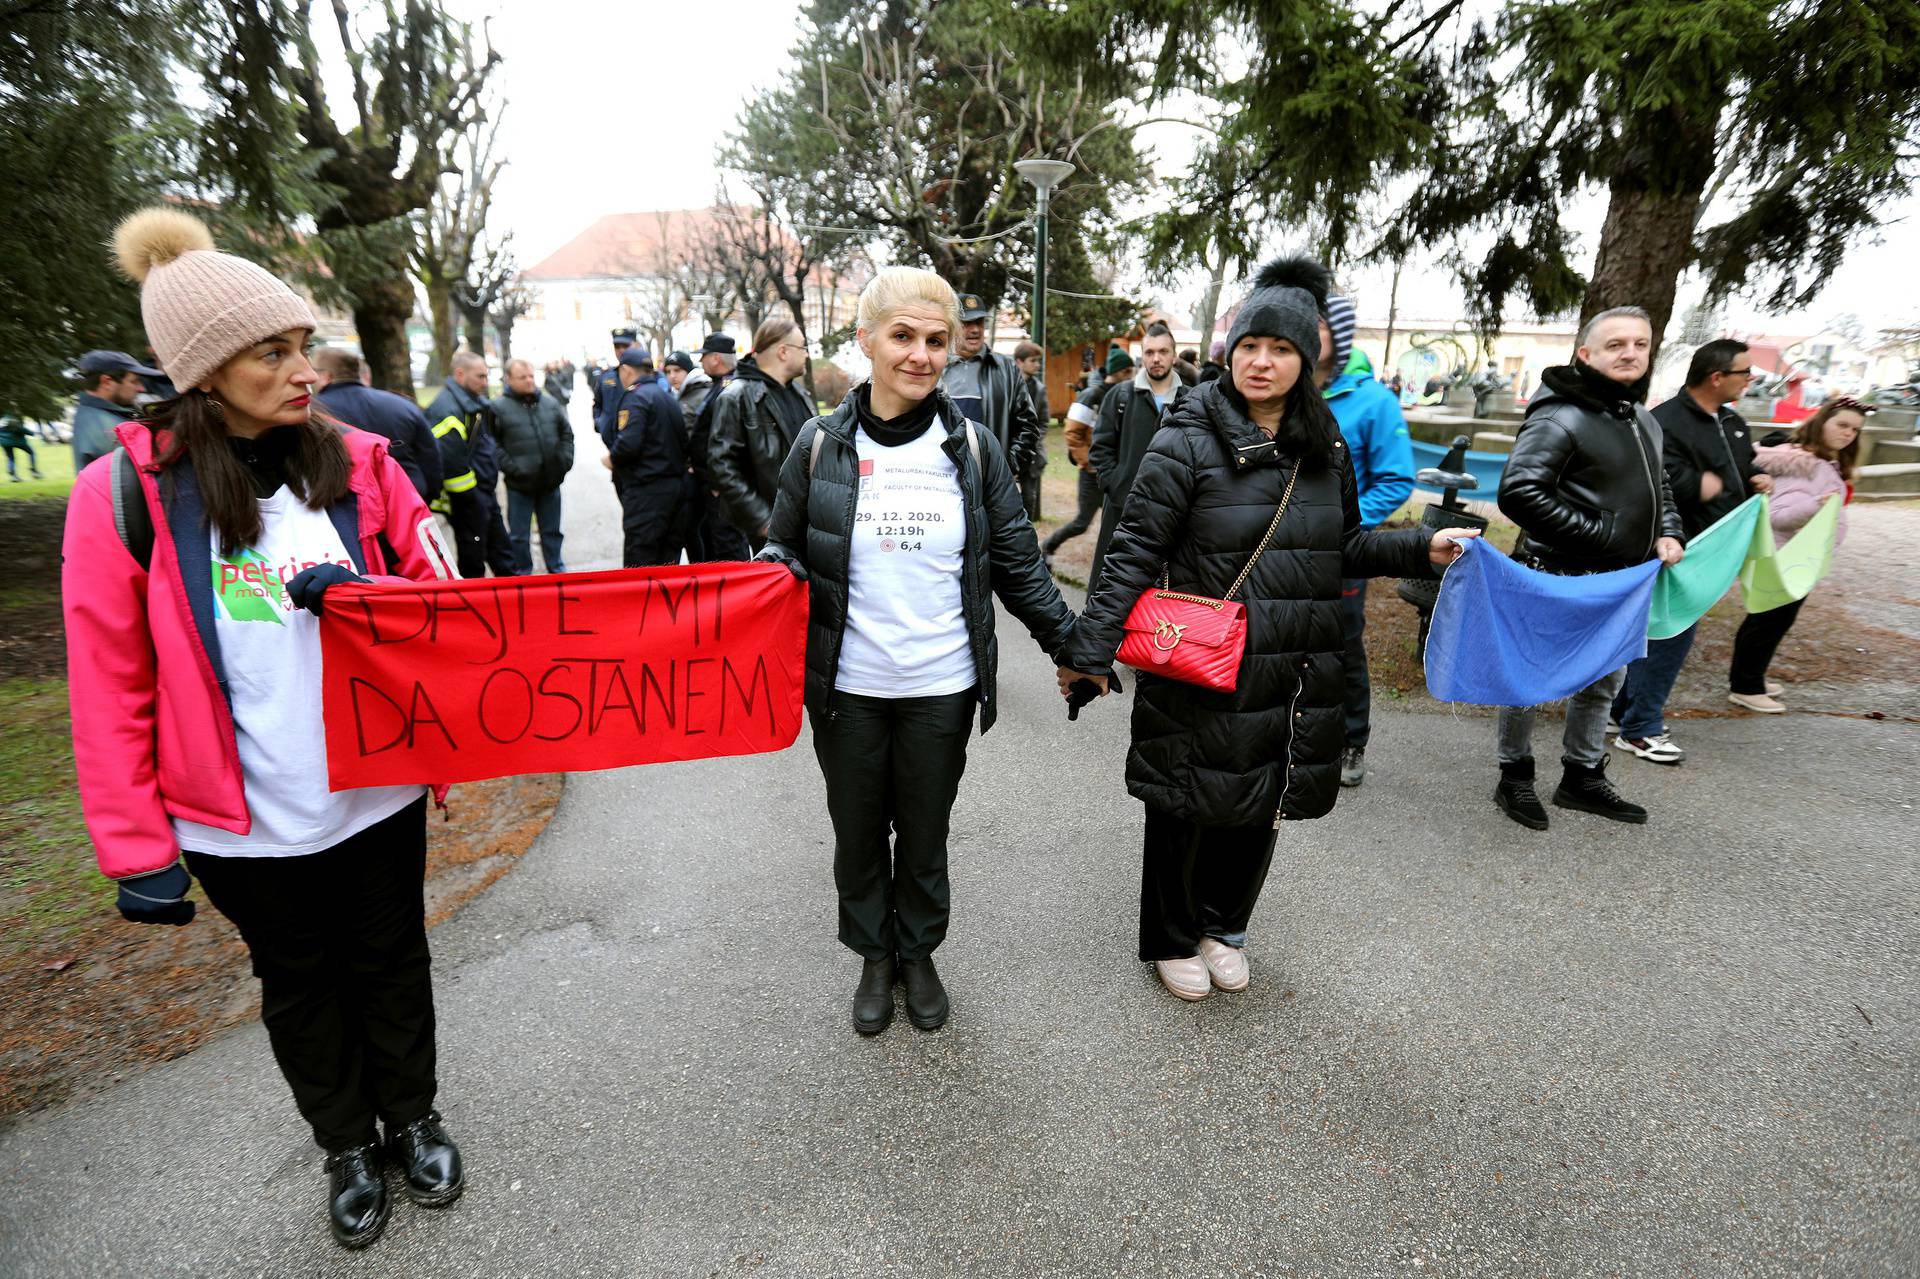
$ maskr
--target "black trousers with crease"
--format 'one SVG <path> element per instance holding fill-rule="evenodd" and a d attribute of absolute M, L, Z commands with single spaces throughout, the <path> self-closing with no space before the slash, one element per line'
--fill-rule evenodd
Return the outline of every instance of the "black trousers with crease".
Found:
<path fill-rule="evenodd" d="M 422 799 L 328 849 L 300 856 L 247 858 L 188 851 L 185 861 L 215 907 L 235 924 L 250 949 L 253 969 L 261 984 L 262 1015 L 276 1061 L 319 1145 L 331 1153 L 374 1141 L 376 1118 L 392 1131 L 432 1111 L 437 1088 L 435 1020 L 423 902 L 426 799 Z"/>
<path fill-rule="evenodd" d="M 1271 864 L 1278 833 L 1269 825 L 1246 827 L 1208 827 L 1147 805 L 1142 876 L 1139 957 L 1143 962 L 1197 956 L 1202 937 L 1212 937 L 1234 946 L 1245 946 L 1247 929 Z"/>
<path fill-rule="evenodd" d="M 828 807 L 835 833 L 834 873 L 839 902 L 839 938 L 844 945 L 872 961 L 897 953 L 902 959 L 924 958 L 937 948 L 947 933 L 951 905 L 947 843 L 951 813 L 965 761 L 976 695 L 971 690 L 937 696 L 893 699 L 834 692 L 830 712 L 810 716 L 815 750 L 826 782 Z"/>

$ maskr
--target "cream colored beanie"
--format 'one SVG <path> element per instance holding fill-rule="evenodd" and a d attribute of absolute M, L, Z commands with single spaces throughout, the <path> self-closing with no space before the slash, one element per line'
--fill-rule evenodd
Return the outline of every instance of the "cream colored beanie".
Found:
<path fill-rule="evenodd" d="M 307 303 L 280 280 L 253 262 L 217 251 L 205 225 L 184 210 L 156 206 L 128 216 L 116 229 L 112 246 L 121 269 L 140 285 L 144 327 L 160 366 L 181 392 L 194 388 L 240 350 L 292 328 L 314 329 L 317 323 Z"/>

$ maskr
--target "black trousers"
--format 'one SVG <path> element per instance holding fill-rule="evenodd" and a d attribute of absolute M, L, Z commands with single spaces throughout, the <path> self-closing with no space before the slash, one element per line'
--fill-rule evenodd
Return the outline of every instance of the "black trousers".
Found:
<path fill-rule="evenodd" d="M 486 572 L 487 513 L 483 500 L 475 489 L 463 492 L 446 494 L 448 520 L 452 530 L 457 570 L 463 579 L 484 577 Z"/>
<path fill-rule="evenodd" d="M 319 1145 L 331 1152 L 374 1141 L 376 1118 L 393 1130 L 430 1112 L 437 1091 L 434 1011 L 423 902 L 426 798 L 422 799 L 325 851 L 294 857 L 238 857 L 188 852 L 185 859 L 215 907 L 235 924 L 249 948 L 273 1055 Z"/>
<path fill-rule="evenodd" d="M 969 691 L 932 697 L 889 699 L 834 692 L 829 714 L 811 716 L 814 746 L 826 783 L 828 807 L 835 833 L 835 881 L 839 899 L 839 940 L 866 960 L 897 953 L 903 960 L 928 957 L 947 934 L 951 903 L 947 843 L 951 812 L 964 766 L 976 695 Z"/>
<path fill-rule="evenodd" d="M 1342 604 L 1345 647 L 1343 655 L 1346 744 L 1350 747 L 1364 748 L 1370 739 L 1370 682 L 1364 636 L 1366 617 L 1367 579 L 1353 579 L 1342 582 Z"/>
<path fill-rule="evenodd" d="M 1764 695 L 1768 669 L 1780 643 L 1791 628 L 1805 600 L 1798 600 L 1774 609 L 1747 615 L 1736 633 L 1730 667 L 1730 692 L 1748 695 Z"/>
<path fill-rule="evenodd" d="M 1202 937 L 1213 937 L 1231 945 L 1244 946 L 1249 921 L 1265 882 L 1278 834 L 1270 825 L 1234 828 L 1204 826 L 1147 805 L 1142 876 L 1139 956 L 1144 962 L 1196 956 Z"/>
<path fill-rule="evenodd" d="M 622 506 L 623 567 L 645 567 L 677 564 L 687 544 L 688 494 L 692 486 L 677 480 L 657 480 L 641 484 L 616 471 L 613 483 Z"/>
<path fill-rule="evenodd" d="M 1102 510 L 1102 492 L 1097 474 L 1090 469 L 1080 469 L 1078 477 L 1077 510 L 1073 519 L 1049 535 L 1042 547 L 1044 553 L 1051 556 L 1067 541 L 1084 534 Z"/>
<path fill-rule="evenodd" d="M 483 521 L 484 559 L 486 565 L 496 577 L 510 577 L 518 574 L 511 538 L 505 523 L 497 491 L 476 489 L 484 510 Z"/>

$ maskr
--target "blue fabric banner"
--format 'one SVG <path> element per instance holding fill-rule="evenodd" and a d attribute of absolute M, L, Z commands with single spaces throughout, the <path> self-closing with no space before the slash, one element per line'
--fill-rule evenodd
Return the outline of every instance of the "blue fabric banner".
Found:
<path fill-rule="evenodd" d="M 1649 609 L 1658 560 L 1615 572 L 1577 576 L 1557 576 L 1527 568 L 1479 538 L 1466 541 L 1464 552 L 1444 574 L 1424 654 L 1429 692 L 1438 700 L 1485 705 L 1524 707 L 1565 699 L 1645 653 Z"/>

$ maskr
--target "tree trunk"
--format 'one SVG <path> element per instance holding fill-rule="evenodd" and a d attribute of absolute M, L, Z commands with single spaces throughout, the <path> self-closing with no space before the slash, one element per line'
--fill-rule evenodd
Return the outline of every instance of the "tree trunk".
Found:
<path fill-rule="evenodd" d="M 455 345 L 451 281 L 428 279 L 423 281 L 432 339 L 432 361 L 427 371 L 427 379 L 430 384 L 441 381 L 450 371 Z"/>
<path fill-rule="evenodd" d="M 1208 273 L 1209 280 L 1195 316 L 1196 326 L 1200 333 L 1201 359 L 1209 359 L 1213 337 L 1214 327 L 1218 317 L 1220 300 L 1229 257 L 1223 252 L 1217 268 L 1210 259 L 1203 258 L 1202 266 Z"/>
<path fill-rule="evenodd" d="M 1644 308 L 1651 317 L 1655 355 L 1673 311 L 1678 281 L 1690 257 L 1695 216 L 1700 200 L 1700 188 L 1669 196 L 1635 188 L 1629 177 L 1614 181 L 1594 270 L 1581 308 L 1580 323 L 1583 327 L 1591 316 L 1612 307 L 1632 305 Z"/>
<path fill-rule="evenodd" d="M 499 357 L 502 367 L 513 358 L 511 345 L 515 316 L 502 313 L 495 315 L 494 320 Z"/>
<path fill-rule="evenodd" d="M 1391 353 L 1397 320 L 1397 296 L 1405 259 L 1396 259 L 1390 290 L 1389 308 L 1382 361 L 1382 369 L 1377 371 L 1384 381 L 1389 379 L 1393 365 Z"/>
<path fill-rule="evenodd" d="M 468 350 L 484 357 L 485 353 L 485 331 L 487 316 L 485 307 L 479 308 L 463 308 L 464 339 Z"/>
<path fill-rule="evenodd" d="M 356 329 L 373 386 L 414 398 L 406 326 L 415 306 L 410 274 L 402 267 L 389 276 L 360 290 L 354 300 L 353 315 Z"/>

